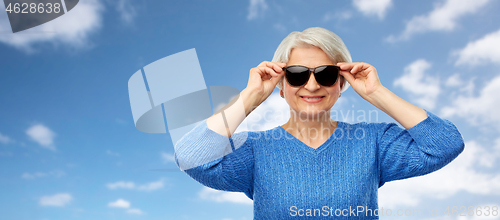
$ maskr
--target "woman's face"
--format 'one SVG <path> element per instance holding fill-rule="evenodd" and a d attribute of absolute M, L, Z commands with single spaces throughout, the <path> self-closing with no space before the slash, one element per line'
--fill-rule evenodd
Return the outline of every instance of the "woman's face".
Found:
<path fill-rule="evenodd" d="M 340 93 L 340 78 L 333 86 L 327 87 L 323 86 L 317 83 L 313 74 L 311 74 L 308 82 L 304 85 L 300 87 L 292 87 L 284 78 L 283 83 L 284 96 L 292 111 L 302 119 L 309 118 L 317 118 L 323 116 L 329 112 L 339 97 Z M 312 68 L 324 65 L 336 65 L 329 58 L 320 48 L 313 46 L 307 47 L 300 47 L 292 49 L 287 66 L 296 65 L 300 65 Z"/>

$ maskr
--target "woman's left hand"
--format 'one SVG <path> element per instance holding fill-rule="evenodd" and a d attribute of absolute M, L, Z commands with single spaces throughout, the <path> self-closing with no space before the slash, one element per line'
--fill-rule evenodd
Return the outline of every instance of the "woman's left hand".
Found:
<path fill-rule="evenodd" d="M 374 92 L 383 87 L 379 79 L 376 69 L 372 65 L 365 63 L 358 62 L 356 63 L 336 63 L 341 69 L 340 73 L 349 83 L 352 87 L 360 96 L 366 100 L 370 101 L 370 97 Z"/>
<path fill-rule="evenodd" d="M 356 92 L 363 98 L 378 108 L 386 113 L 401 124 L 404 128 L 409 129 L 427 118 L 427 113 L 422 109 L 402 99 L 381 85 L 376 69 L 368 63 L 339 63 L 337 64 L 341 69 L 340 74 L 348 81 Z"/>

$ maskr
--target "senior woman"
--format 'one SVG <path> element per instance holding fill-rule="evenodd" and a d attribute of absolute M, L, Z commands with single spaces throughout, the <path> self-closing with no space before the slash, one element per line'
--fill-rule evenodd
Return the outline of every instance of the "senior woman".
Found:
<path fill-rule="evenodd" d="M 254 219 L 292 219 L 310 216 L 314 218 L 378 219 L 378 188 L 390 181 L 423 175 L 439 169 L 449 163 L 463 151 L 464 143 L 460 133 L 452 123 L 405 101 L 390 91 L 380 83 L 376 69 L 368 63 L 352 63 L 350 54 L 341 39 L 331 31 L 316 27 L 289 34 L 277 48 L 272 62 L 265 61 L 251 69 L 247 86 L 235 101 L 195 127 L 176 144 L 176 157 L 178 165 L 190 176 L 204 185 L 221 190 L 243 192 L 254 201 Z M 349 85 L 364 99 L 396 120 L 404 129 L 393 123 L 362 123 L 352 124 L 331 120 L 329 111 Z M 266 131 L 233 133 L 249 113 L 269 96 L 275 87 L 279 87 L 280 93 L 290 107 L 290 118 L 287 123 Z"/>

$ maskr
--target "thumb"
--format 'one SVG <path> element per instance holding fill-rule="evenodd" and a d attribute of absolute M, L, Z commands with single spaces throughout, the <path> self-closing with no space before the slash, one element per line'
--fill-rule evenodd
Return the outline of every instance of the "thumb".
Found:
<path fill-rule="evenodd" d="M 340 71 L 340 73 L 349 83 L 350 84 L 352 85 L 355 80 L 354 76 L 348 71 Z"/>
<path fill-rule="evenodd" d="M 281 78 L 282 80 L 283 74 L 280 74 L 279 77 L 272 77 L 270 80 L 275 87 L 280 80 Z"/>

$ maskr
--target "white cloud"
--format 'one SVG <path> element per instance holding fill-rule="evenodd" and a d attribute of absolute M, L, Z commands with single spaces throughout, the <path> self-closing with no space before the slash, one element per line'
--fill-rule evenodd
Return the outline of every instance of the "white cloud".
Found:
<path fill-rule="evenodd" d="M 161 152 L 161 157 L 164 163 L 168 163 L 173 162 L 175 163 L 175 158 L 174 154 L 167 153 L 165 152 Z"/>
<path fill-rule="evenodd" d="M 446 80 L 445 85 L 451 87 L 455 87 L 460 86 L 464 84 L 463 80 L 460 78 L 459 74 L 455 74 L 451 76 Z"/>
<path fill-rule="evenodd" d="M 249 13 L 248 12 L 247 18 L 248 20 L 252 20 L 257 18 L 263 16 L 264 12 L 268 9 L 268 4 L 267 6 L 266 0 L 250 0 L 250 4 L 248 9 Z"/>
<path fill-rule="evenodd" d="M 47 172 L 43 172 L 27 173 L 28 172 L 23 173 L 21 177 L 25 179 L 32 179 L 44 177 L 49 176 L 60 177 L 65 175 L 65 173 L 64 171 L 56 170 L 54 171 Z"/>
<path fill-rule="evenodd" d="M 121 208 L 129 208 L 130 206 L 130 202 L 123 199 L 119 199 L 113 202 L 108 203 L 108 207 Z"/>
<path fill-rule="evenodd" d="M 221 191 L 206 187 L 205 187 L 199 192 L 199 196 L 201 199 L 208 200 L 218 202 L 226 202 L 243 204 L 247 204 L 252 205 L 253 201 L 246 196 L 245 194 L 238 192 L 229 192 Z"/>
<path fill-rule="evenodd" d="M 128 181 L 121 181 L 113 183 L 109 183 L 105 185 L 107 188 L 112 190 L 121 189 L 127 189 L 143 191 L 152 191 L 160 189 L 164 187 L 164 179 L 159 179 L 161 180 L 140 185 L 136 185 L 134 182 Z"/>
<path fill-rule="evenodd" d="M 13 142 L 13 140 L 9 137 L 0 133 L 0 143 L 7 144 Z"/>
<path fill-rule="evenodd" d="M 392 5 L 392 0 L 353 0 L 353 5 L 361 12 L 366 16 L 376 16 L 380 19 L 384 18 L 387 11 Z"/>
<path fill-rule="evenodd" d="M 143 185 L 138 186 L 137 189 L 141 191 L 152 191 L 160 189 L 164 187 L 164 180 L 162 179 L 155 182 L 151 182 Z"/>
<path fill-rule="evenodd" d="M 116 3 L 116 10 L 120 13 L 120 17 L 123 22 L 128 24 L 132 23 L 137 14 L 135 10 L 135 8 L 130 2 L 130 0 L 118 0 Z"/>
<path fill-rule="evenodd" d="M 71 195 L 67 193 L 59 193 L 61 194 L 57 194 L 50 196 L 45 196 L 41 197 L 39 201 L 39 205 L 44 206 L 51 206 L 62 207 L 70 203 L 73 199 Z"/>
<path fill-rule="evenodd" d="M 495 170 L 495 166 L 500 158 L 500 139 L 497 139 L 493 147 L 486 148 L 474 141 L 467 142 L 465 150 L 457 159 L 442 169 L 427 175 L 398 181 L 390 182 L 379 189 L 379 207 L 390 208 L 405 206 L 412 206 L 423 205 L 422 203 L 426 198 L 439 199 L 445 199 L 450 197 L 459 192 L 466 192 L 478 195 L 500 195 L 500 173 L 483 172 L 479 171 L 485 169 Z"/>
<path fill-rule="evenodd" d="M 145 213 L 141 210 L 136 208 L 131 208 L 133 209 L 128 209 L 126 212 L 130 214 L 132 214 L 141 215 Z"/>
<path fill-rule="evenodd" d="M 42 172 L 38 172 L 34 173 L 31 173 L 33 174 L 27 173 L 23 173 L 22 178 L 27 179 L 31 179 L 43 177 L 47 176 L 47 174 Z"/>
<path fill-rule="evenodd" d="M 43 147 L 48 149 L 51 150 L 55 151 L 56 149 L 53 143 L 53 140 L 56 135 L 54 132 L 47 127 L 41 124 L 36 124 L 27 129 L 26 133 L 32 140 L 36 142 Z"/>
<path fill-rule="evenodd" d="M 444 117 L 449 117 L 456 116 L 464 118 L 472 124 L 477 126 L 488 125 L 498 128 L 498 123 L 500 123 L 500 114 L 497 113 L 500 108 L 500 91 L 500 75 L 498 75 L 483 87 L 478 96 L 466 95 L 461 95 L 454 97 L 451 105 L 441 109 L 441 115 Z"/>
<path fill-rule="evenodd" d="M 118 156 L 116 157 L 120 156 L 120 154 L 112 151 L 111 150 L 107 150 L 106 153 L 109 155 L 114 156 Z"/>
<path fill-rule="evenodd" d="M 453 54 L 459 56 L 455 64 L 458 65 L 470 65 L 472 66 L 490 62 L 493 63 L 500 64 L 500 29 L 498 31 L 488 34 L 482 38 L 472 42 L 469 42 L 466 47 L 458 51 L 455 51 Z"/>
<path fill-rule="evenodd" d="M 286 32 L 287 28 L 282 24 L 281 23 L 277 23 L 273 25 L 276 30 L 282 32 Z"/>
<path fill-rule="evenodd" d="M 474 82 L 476 78 L 475 77 L 471 77 L 467 83 L 464 79 L 462 79 L 458 73 L 456 73 L 446 79 L 444 85 L 449 88 L 450 88 L 454 89 L 447 95 L 450 97 L 456 97 L 457 95 L 457 91 L 461 93 L 463 95 L 471 96 L 473 93 L 475 88 L 475 84 Z M 454 99 L 449 99 L 452 100 Z"/>
<path fill-rule="evenodd" d="M 425 15 L 416 16 L 406 23 L 406 27 L 402 34 L 398 38 L 392 35 L 388 37 L 388 41 L 392 42 L 400 40 L 407 40 L 414 34 L 432 31 L 451 31 L 456 28 L 458 19 L 466 15 L 475 13 L 487 4 L 491 0 L 476 0 L 472 1 L 468 0 L 447 0 L 442 3 L 436 5 L 433 11 Z"/>
<path fill-rule="evenodd" d="M 351 11 L 347 11 L 343 10 L 344 11 L 340 11 L 335 13 L 327 12 L 329 13 L 325 13 L 324 17 L 323 15 L 323 20 L 324 22 L 328 22 L 332 20 L 340 21 L 341 20 L 347 20 L 351 18 L 353 16 Z"/>
<path fill-rule="evenodd" d="M 404 74 L 399 78 L 395 79 L 393 85 L 401 87 L 405 91 L 409 92 L 413 100 L 419 105 L 424 108 L 430 109 L 434 108 L 438 96 L 440 92 L 439 79 L 429 75 L 425 73 L 431 66 L 431 64 L 425 60 L 419 59 L 408 65 L 404 70 Z"/>
<path fill-rule="evenodd" d="M 117 189 L 135 189 L 135 183 L 133 182 L 118 181 L 120 182 L 110 183 L 109 183 L 106 185 L 108 189 L 114 190 Z"/>
<path fill-rule="evenodd" d="M 115 208 L 127 209 L 126 212 L 126 213 L 130 214 L 141 215 L 145 213 L 141 210 L 137 208 L 131 208 L 131 203 L 128 201 L 120 198 L 113 202 L 108 203 L 108 207 Z"/>
<path fill-rule="evenodd" d="M 8 33 L 12 31 L 6 13 L 0 13 L 0 37 L 0 41 L 6 44 L 27 52 L 31 52 L 35 51 L 35 45 L 39 43 L 51 43 L 58 46 L 60 44 L 77 48 L 84 48 L 84 46 L 88 46 L 88 41 L 89 35 L 97 30 L 101 27 L 103 6 L 99 0 L 88 0 L 86 1 L 81 1 L 69 12 L 51 21 L 24 31 L 16 33 Z M 1 3 L 0 10 L 5 10 L 4 5 Z"/>
<path fill-rule="evenodd" d="M 500 205 L 498 204 L 493 204 L 489 203 L 491 204 L 480 204 L 476 207 L 483 207 L 481 208 L 489 207 L 489 213 L 484 209 L 475 209 L 477 210 L 481 210 L 481 212 L 476 212 L 472 215 L 466 214 L 464 215 L 461 213 L 462 216 L 459 216 L 455 219 L 458 220 L 498 220 L 498 211 L 497 209 L 497 214 L 492 213 L 492 207 L 500 207 Z M 487 216 L 485 215 L 488 214 Z"/>
<path fill-rule="evenodd" d="M 279 125 L 286 123 L 290 117 L 290 108 L 285 99 L 281 98 L 279 94 L 275 92 L 271 94 L 268 98 L 251 113 L 248 116 L 244 121 L 241 126 L 239 126 L 236 132 L 247 131 L 259 131 L 271 129 Z"/>
<path fill-rule="evenodd" d="M 10 152 L 0 152 L 0 156 L 10 157 L 14 155 Z"/>

